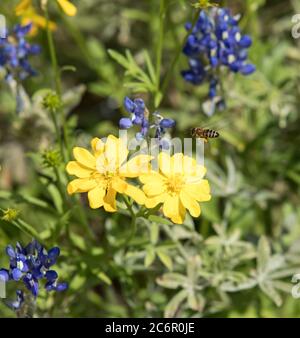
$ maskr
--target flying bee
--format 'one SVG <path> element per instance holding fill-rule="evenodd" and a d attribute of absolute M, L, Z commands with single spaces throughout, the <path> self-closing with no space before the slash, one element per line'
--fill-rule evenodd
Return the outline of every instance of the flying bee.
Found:
<path fill-rule="evenodd" d="M 205 129 L 200 127 L 196 127 L 191 130 L 192 136 L 192 137 L 197 138 L 204 139 L 205 142 L 208 142 L 208 139 L 211 138 L 215 138 L 219 137 L 219 133 L 217 131 L 210 129 Z"/>
<path fill-rule="evenodd" d="M 200 9 L 205 9 L 213 7 L 219 7 L 219 4 L 211 2 L 210 0 L 198 0 L 198 2 L 193 4 L 194 7 Z"/>

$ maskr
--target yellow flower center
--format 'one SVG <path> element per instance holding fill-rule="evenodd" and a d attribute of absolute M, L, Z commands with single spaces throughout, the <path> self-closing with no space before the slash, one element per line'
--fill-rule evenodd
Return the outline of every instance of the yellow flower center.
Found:
<path fill-rule="evenodd" d="M 183 187 L 184 181 L 182 176 L 183 175 L 177 174 L 173 176 L 169 177 L 166 183 L 167 189 L 168 192 L 174 194 L 179 194 L 182 189 L 182 185 Z"/>

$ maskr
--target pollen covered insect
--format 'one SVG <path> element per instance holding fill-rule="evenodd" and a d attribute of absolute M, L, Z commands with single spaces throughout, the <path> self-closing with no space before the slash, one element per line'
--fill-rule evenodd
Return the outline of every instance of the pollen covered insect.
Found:
<path fill-rule="evenodd" d="M 211 138 L 215 138 L 219 137 L 219 133 L 217 131 L 210 129 L 205 129 L 200 127 L 196 127 L 191 130 L 192 136 L 192 137 L 197 138 L 205 139 L 203 140 L 206 142 L 208 142 L 208 139 Z"/>

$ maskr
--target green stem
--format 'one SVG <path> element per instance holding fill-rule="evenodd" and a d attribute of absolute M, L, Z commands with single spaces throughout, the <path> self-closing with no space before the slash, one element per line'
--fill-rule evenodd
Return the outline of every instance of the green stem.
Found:
<path fill-rule="evenodd" d="M 192 26 L 190 30 L 187 33 L 184 39 L 182 44 L 179 45 L 175 53 L 175 55 L 173 59 L 166 75 L 163 82 L 161 93 L 162 91 L 162 96 L 163 98 L 167 89 L 172 75 L 175 67 L 176 67 L 177 63 L 182 52 L 182 49 L 185 44 L 195 25 L 198 19 L 200 12 L 200 10 L 197 10 L 193 19 Z"/>
<path fill-rule="evenodd" d="M 164 34 L 164 30 L 165 4 L 165 0 L 161 0 L 160 2 L 159 21 L 159 25 L 158 40 L 156 58 L 156 82 L 157 90 L 159 90 L 160 86 L 160 80 L 161 70 L 162 58 L 163 46 Z"/>
<path fill-rule="evenodd" d="M 48 41 L 49 48 L 51 61 L 54 72 L 55 85 L 58 96 L 61 97 L 62 92 L 61 87 L 60 76 L 56 54 L 54 42 L 52 33 L 50 27 L 50 22 L 48 10 L 47 6 L 45 6 L 46 24 L 47 37 Z"/>
<path fill-rule="evenodd" d="M 42 243 L 43 242 L 41 238 L 37 232 L 34 228 L 34 227 L 30 225 L 24 221 L 20 219 L 18 219 L 11 222 L 14 226 L 15 226 L 20 230 L 29 236 L 34 238 L 38 240 L 38 241 Z"/>
<path fill-rule="evenodd" d="M 55 112 L 50 108 L 50 113 L 54 127 L 55 127 L 55 131 L 57 140 L 61 154 L 63 154 L 64 150 L 63 149 L 63 145 L 61 137 L 61 135 L 59 127 L 56 116 Z"/>
<path fill-rule="evenodd" d="M 129 201 L 128 201 L 126 196 L 123 196 L 123 199 L 127 207 L 129 212 L 130 212 L 131 218 L 131 230 L 130 234 L 126 240 L 125 239 L 124 244 L 129 244 L 133 238 L 136 232 L 137 226 L 136 227 L 136 222 L 138 217 L 136 216 L 139 214 L 135 214 L 133 210 L 132 206 Z"/>
<path fill-rule="evenodd" d="M 50 57 L 54 74 L 55 86 L 57 94 L 58 95 L 60 100 L 62 99 L 62 92 L 60 74 L 60 70 L 59 70 L 57 58 L 55 46 L 52 33 L 50 27 L 50 21 L 48 9 L 47 5 L 46 4 L 44 11 L 45 11 L 46 21 L 46 26 L 48 45 L 49 45 Z M 65 115 L 63 109 L 61 109 L 61 121 L 63 132 L 64 143 L 66 148 L 66 155 L 64 151 L 63 154 L 65 160 L 69 160 L 70 156 L 70 150 L 67 130 L 65 120 Z"/>

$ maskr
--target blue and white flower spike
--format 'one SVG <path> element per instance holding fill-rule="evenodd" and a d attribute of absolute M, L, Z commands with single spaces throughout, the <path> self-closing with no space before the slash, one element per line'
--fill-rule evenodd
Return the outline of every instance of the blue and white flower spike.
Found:
<path fill-rule="evenodd" d="M 208 95 L 209 99 L 212 103 L 210 106 L 214 109 L 219 106 L 215 104 L 216 98 L 223 103 L 219 107 L 224 107 L 224 102 L 223 93 L 219 93 L 220 75 L 222 77 L 221 68 L 226 68 L 231 72 L 246 75 L 252 74 L 256 69 L 254 65 L 248 62 L 248 50 L 252 44 L 252 38 L 248 35 L 242 35 L 238 24 L 240 19 L 239 15 L 233 16 L 228 8 L 213 8 L 207 11 L 203 10 L 200 12 L 198 20 L 189 36 L 182 52 L 189 58 L 189 69 L 182 71 L 183 78 L 194 85 L 200 85 L 206 82 L 209 82 L 209 91 Z M 192 28 L 189 22 L 185 27 L 188 31 Z M 210 110 L 210 114 L 215 112 Z"/>

